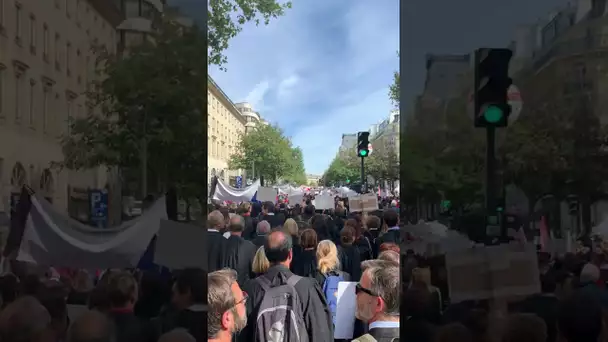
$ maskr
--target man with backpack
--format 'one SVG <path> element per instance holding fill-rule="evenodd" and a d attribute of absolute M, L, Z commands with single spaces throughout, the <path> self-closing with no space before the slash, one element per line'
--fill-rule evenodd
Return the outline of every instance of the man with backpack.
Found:
<path fill-rule="evenodd" d="M 247 326 L 238 336 L 238 341 L 264 342 L 281 341 L 300 342 L 333 342 L 333 332 L 332 319 L 322 290 L 314 279 L 295 276 L 289 269 L 293 256 L 293 244 L 291 236 L 287 233 L 282 231 L 275 231 L 268 235 L 264 248 L 267 258 L 271 265 L 267 272 L 259 277 L 251 280 L 245 284 L 244 289 L 249 295 L 249 299 L 247 303 L 248 321 Z"/>

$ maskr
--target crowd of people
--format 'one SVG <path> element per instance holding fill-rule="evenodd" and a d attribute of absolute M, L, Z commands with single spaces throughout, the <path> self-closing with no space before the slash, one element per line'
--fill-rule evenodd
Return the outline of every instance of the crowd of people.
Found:
<path fill-rule="evenodd" d="M 334 210 L 316 210 L 310 197 L 306 202 L 291 208 L 281 203 L 277 205 L 271 202 L 219 205 L 208 214 L 209 266 L 210 270 L 208 294 L 209 302 L 208 341 L 215 341 L 334 341 L 334 326 L 336 317 L 338 284 L 342 281 L 357 282 L 356 292 L 357 300 L 356 320 L 352 340 L 392 341 L 399 338 L 399 309 L 401 288 L 399 273 L 399 216 L 397 211 L 391 208 L 371 214 L 350 213 L 341 201 L 337 201 Z"/>

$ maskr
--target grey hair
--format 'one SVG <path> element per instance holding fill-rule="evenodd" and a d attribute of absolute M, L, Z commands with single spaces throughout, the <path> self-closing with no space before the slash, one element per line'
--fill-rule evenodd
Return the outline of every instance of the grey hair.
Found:
<path fill-rule="evenodd" d="M 371 267 L 364 271 L 364 272 L 368 274 L 370 281 L 370 290 L 375 293 L 384 300 L 386 308 L 385 309 L 385 314 L 392 316 L 399 316 L 400 312 L 400 296 L 401 292 L 400 275 L 400 271 L 399 266 L 389 262 L 389 264 L 384 266 L 376 265 Z"/>
<path fill-rule="evenodd" d="M 207 217 L 207 229 L 214 229 L 219 228 L 223 226 L 225 221 L 224 218 L 223 214 L 218 210 L 213 210 Z"/>
<path fill-rule="evenodd" d="M 258 223 L 256 227 L 256 233 L 261 234 L 265 234 L 269 233 L 271 229 L 270 224 L 268 221 L 264 220 Z"/>
<path fill-rule="evenodd" d="M 208 317 L 207 321 L 208 329 L 208 339 L 214 339 L 221 330 L 221 325 L 222 315 L 236 305 L 234 294 L 232 291 L 232 284 L 237 280 L 237 274 L 235 270 L 226 268 L 208 274 Z"/>
<path fill-rule="evenodd" d="M 388 260 L 374 259 L 370 259 L 372 260 L 366 260 L 362 262 L 361 263 L 361 267 L 362 271 L 365 271 L 372 268 L 381 267 L 395 266 L 395 263 Z"/>

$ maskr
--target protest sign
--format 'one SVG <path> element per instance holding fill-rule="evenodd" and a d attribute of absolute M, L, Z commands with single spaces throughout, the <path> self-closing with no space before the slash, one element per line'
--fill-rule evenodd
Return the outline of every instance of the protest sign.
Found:
<path fill-rule="evenodd" d="M 364 195 L 348 197 L 349 204 L 349 208 L 351 212 L 370 212 L 378 210 L 378 200 L 376 195 L 372 194 L 364 194 Z"/>
<path fill-rule="evenodd" d="M 304 197 L 304 195 L 302 194 L 294 194 L 290 196 L 289 196 L 288 200 L 290 205 L 293 206 L 294 206 L 297 204 L 303 205 L 302 204 Z"/>
<path fill-rule="evenodd" d="M 206 232 L 203 228 L 193 225 L 167 220 L 161 220 L 160 230 L 157 237 L 154 258 L 154 263 L 164 266 L 171 269 L 180 269 L 192 267 L 200 268 L 207 270 Z"/>
<path fill-rule="evenodd" d="M 349 340 L 353 338 L 354 325 L 355 321 L 356 303 L 356 293 L 355 291 L 357 282 L 339 282 L 338 286 L 336 316 L 334 332 L 334 339 L 347 339 Z"/>
<path fill-rule="evenodd" d="M 322 210 L 334 209 L 334 198 L 328 195 L 319 195 L 315 197 L 315 209 Z"/>
<path fill-rule="evenodd" d="M 271 202 L 275 203 L 277 198 L 277 190 L 271 187 L 259 187 L 257 193 L 256 198 L 258 201 L 265 202 Z"/>
<path fill-rule="evenodd" d="M 460 301 L 525 296 L 540 292 L 539 272 L 536 251 L 534 245 L 504 244 L 505 245 L 478 247 L 446 254 L 446 263 L 450 296 L 451 301 L 455 303 Z"/>

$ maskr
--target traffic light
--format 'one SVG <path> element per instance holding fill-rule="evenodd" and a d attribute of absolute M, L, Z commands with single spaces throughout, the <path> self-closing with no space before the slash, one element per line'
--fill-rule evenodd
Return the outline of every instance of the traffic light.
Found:
<path fill-rule="evenodd" d="M 357 137 L 358 140 L 357 145 L 357 156 L 362 157 L 367 157 L 369 154 L 369 132 L 358 132 Z"/>
<path fill-rule="evenodd" d="M 510 49 L 500 49 L 482 48 L 476 50 L 474 54 L 474 90 L 473 94 L 474 98 L 474 121 L 475 127 L 506 127 L 508 124 L 508 117 L 511 112 L 511 108 L 508 103 L 507 94 L 508 88 L 512 85 L 512 80 L 509 76 L 509 64 L 513 54 Z"/>

